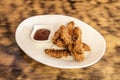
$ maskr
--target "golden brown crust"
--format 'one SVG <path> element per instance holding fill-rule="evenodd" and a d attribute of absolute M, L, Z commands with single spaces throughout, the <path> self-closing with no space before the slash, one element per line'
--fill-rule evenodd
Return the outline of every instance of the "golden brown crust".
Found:
<path fill-rule="evenodd" d="M 76 27 L 75 28 L 73 32 L 73 42 L 72 46 L 73 44 L 73 48 L 72 52 L 75 53 L 73 52 L 81 54 L 83 53 L 82 42 L 82 38 L 81 40 L 82 34 L 80 28 Z"/>
<path fill-rule="evenodd" d="M 70 22 L 69 22 L 67 26 L 68 32 L 72 37 L 73 34 L 74 24 L 76 24 L 72 21 Z"/>
<path fill-rule="evenodd" d="M 57 39 L 57 41 L 53 44 L 55 44 L 60 47 L 66 48 L 66 46 L 63 41 L 62 39 Z"/>
<path fill-rule="evenodd" d="M 72 55 L 77 62 L 80 62 L 84 60 L 84 54 L 73 53 Z"/>
<path fill-rule="evenodd" d="M 66 47 L 66 44 L 64 44 L 66 42 L 67 44 L 69 43 L 69 40 L 68 40 L 69 38 L 72 38 L 73 30 L 74 29 L 74 22 L 72 21 L 68 23 L 67 27 L 64 26 L 64 25 L 61 25 L 60 28 L 55 33 L 53 37 L 52 40 L 54 44 L 56 44 L 57 46 L 59 46 L 59 47 L 64 47 L 65 48 Z M 67 39 L 67 42 L 66 42 L 66 40 L 64 40 L 64 38 Z M 67 38 L 68 36 L 69 38 Z M 66 38 L 65 38 L 66 37 Z M 64 41 L 63 40 L 64 40 Z M 67 42 L 68 42 L 68 43 Z"/>
<path fill-rule="evenodd" d="M 72 21 L 68 23 L 67 27 L 66 27 L 63 25 L 60 26 L 60 27 L 55 33 L 52 40 L 54 44 L 60 47 L 67 48 L 63 50 L 47 49 L 46 48 L 45 53 L 52 57 L 58 58 L 65 57 L 72 55 L 77 62 L 80 62 L 84 60 L 84 52 L 87 51 L 91 51 L 90 47 L 86 44 L 84 43 L 82 43 L 82 32 L 80 28 L 79 27 L 75 27 L 74 29 L 74 22 Z"/>
<path fill-rule="evenodd" d="M 61 38 L 61 33 L 63 29 L 63 28 L 66 26 L 62 25 L 60 27 L 55 33 L 52 39 L 52 42 L 58 46 L 61 47 L 65 47 L 64 43 Z"/>
<path fill-rule="evenodd" d="M 72 40 L 72 44 L 70 44 L 68 48 L 71 53 L 72 51 L 71 55 L 75 58 L 74 59 L 79 62 L 83 61 L 84 58 L 82 46 L 82 38 L 81 40 L 82 34 L 80 28 L 76 27 L 75 27 L 73 31 L 73 35 L 72 38 L 73 36 Z"/>
<path fill-rule="evenodd" d="M 49 49 L 45 49 L 46 54 L 47 54 L 52 57 L 57 58 L 65 57 L 70 56 L 70 52 L 69 51 L 64 49 L 65 50 L 61 50 Z"/>
<path fill-rule="evenodd" d="M 64 26 L 65 25 L 61 25 L 60 27 L 55 33 L 52 39 L 53 43 L 54 42 L 58 41 L 56 40 L 60 38 L 61 32 Z"/>
<path fill-rule="evenodd" d="M 72 43 L 72 41 L 71 36 L 70 36 L 66 27 L 64 27 L 61 33 L 61 38 L 64 42 L 65 45 L 68 45 Z"/>

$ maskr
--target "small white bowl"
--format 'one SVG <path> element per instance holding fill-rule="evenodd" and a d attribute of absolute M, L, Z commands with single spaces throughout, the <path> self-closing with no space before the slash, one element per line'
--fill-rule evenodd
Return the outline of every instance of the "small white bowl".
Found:
<path fill-rule="evenodd" d="M 50 41 L 52 32 L 52 28 L 50 28 L 54 26 L 52 25 L 40 24 L 36 24 L 36 26 L 35 24 L 31 33 L 31 39 L 35 42 L 46 42 Z M 46 29 L 50 30 L 50 32 L 49 36 L 47 40 L 36 40 L 35 41 L 34 36 L 37 30 L 41 30 L 39 29 Z"/>

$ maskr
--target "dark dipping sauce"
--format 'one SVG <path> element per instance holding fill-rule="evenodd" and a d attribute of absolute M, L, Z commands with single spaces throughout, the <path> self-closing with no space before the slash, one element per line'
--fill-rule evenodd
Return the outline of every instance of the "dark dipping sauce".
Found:
<path fill-rule="evenodd" d="M 37 40 L 48 40 L 49 34 L 50 34 L 50 30 L 46 29 L 41 29 L 37 30 L 34 36 L 34 39 Z"/>

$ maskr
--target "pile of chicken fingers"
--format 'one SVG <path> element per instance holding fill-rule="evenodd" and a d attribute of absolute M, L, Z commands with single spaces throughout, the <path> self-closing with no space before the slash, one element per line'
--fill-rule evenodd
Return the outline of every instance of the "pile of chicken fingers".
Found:
<path fill-rule="evenodd" d="M 85 57 L 84 54 L 85 51 L 91 51 L 91 49 L 87 44 L 82 42 L 82 33 L 80 28 L 78 27 L 74 27 L 75 25 L 74 21 L 70 21 L 65 27 L 65 25 L 61 25 L 60 27 L 55 33 L 52 39 L 52 42 L 59 47 L 63 47 L 65 49 L 60 50 L 52 49 L 45 49 L 45 53 L 52 57 L 56 58 L 60 58 L 69 56 L 73 56 L 74 60 L 78 62 L 79 62 L 83 61 Z"/>

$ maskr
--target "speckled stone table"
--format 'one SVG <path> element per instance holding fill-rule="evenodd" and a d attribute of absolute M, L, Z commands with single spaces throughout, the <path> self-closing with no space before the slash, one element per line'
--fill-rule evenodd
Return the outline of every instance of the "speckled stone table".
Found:
<path fill-rule="evenodd" d="M 120 28 L 120 0 L 70 0 L 56 0 L 52 1 L 48 0 L 1 0 L 0 3 L 0 80 L 120 80 Z M 107 48 L 105 53 L 102 59 L 97 63 L 89 67 L 80 69 L 60 69 L 47 66 L 42 64 L 35 61 L 29 57 L 20 49 L 16 43 L 15 38 L 15 31 L 19 23 L 25 19 L 32 16 L 37 15 L 41 15 L 44 14 L 61 14 L 71 16 L 79 19 L 85 22 L 90 25 L 98 31 L 103 35 L 107 43 Z"/>

